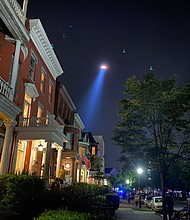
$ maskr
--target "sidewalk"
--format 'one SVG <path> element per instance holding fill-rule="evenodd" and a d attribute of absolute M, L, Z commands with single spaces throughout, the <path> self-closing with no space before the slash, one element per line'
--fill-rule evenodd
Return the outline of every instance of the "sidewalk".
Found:
<path fill-rule="evenodd" d="M 121 200 L 120 205 L 118 210 L 116 210 L 115 215 L 116 220 L 160 220 L 162 219 L 160 215 L 156 214 L 157 213 L 150 211 L 152 210 L 145 207 L 143 205 L 142 208 L 137 207 L 134 202 L 135 201 L 131 201 L 129 205 L 127 202 L 128 201 L 122 201 Z"/>
<path fill-rule="evenodd" d="M 127 201 L 128 200 L 123 200 L 121 201 L 120 202 L 120 208 L 134 209 L 136 210 L 141 208 L 138 208 L 135 204 L 134 200 L 131 200 L 129 204 Z"/>

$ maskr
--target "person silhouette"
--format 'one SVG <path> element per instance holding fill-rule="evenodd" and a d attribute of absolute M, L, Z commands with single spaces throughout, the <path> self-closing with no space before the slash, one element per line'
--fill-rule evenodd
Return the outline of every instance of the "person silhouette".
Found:
<path fill-rule="evenodd" d="M 56 179 L 57 180 L 59 184 L 59 188 L 61 189 L 63 185 L 63 182 L 65 178 L 65 172 L 64 165 L 62 165 L 60 170 L 59 171 L 58 175 Z"/>

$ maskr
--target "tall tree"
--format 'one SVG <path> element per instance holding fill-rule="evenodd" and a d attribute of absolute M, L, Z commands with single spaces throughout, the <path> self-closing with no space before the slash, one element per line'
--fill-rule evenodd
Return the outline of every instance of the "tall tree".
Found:
<path fill-rule="evenodd" d="M 129 78 L 126 83 L 124 93 L 126 97 L 118 103 L 120 107 L 118 113 L 121 119 L 114 130 L 113 142 L 121 148 L 122 157 L 125 158 L 125 162 L 135 164 L 135 161 L 142 160 L 152 169 L 158 169 L 160 175 L 161 185 L 163 193 L 163 220 L 167 219 L 165 200 L 165 178 L 168 174 L 169 168 L 180 159 L 189 158 L 190 146 L 190 86 L 188 85 L 181 87 L 177 87 L 177 76 L 175 75 L 166 80 L 160 80 L 152 73 L 144 75 L 142 82 L 134 76 Z"/>

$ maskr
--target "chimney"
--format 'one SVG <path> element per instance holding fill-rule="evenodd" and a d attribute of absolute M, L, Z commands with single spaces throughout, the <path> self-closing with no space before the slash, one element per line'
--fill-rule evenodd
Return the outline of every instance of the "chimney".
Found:
<path fill-rule="evenodd" d="M 28 4 L 28 0 L 24 0 L 23 2 L 23 6 L 22 9 L 24 13 L 24 19 L 25 17 L 24 22 L 26 19 L 27 10 Z"/>

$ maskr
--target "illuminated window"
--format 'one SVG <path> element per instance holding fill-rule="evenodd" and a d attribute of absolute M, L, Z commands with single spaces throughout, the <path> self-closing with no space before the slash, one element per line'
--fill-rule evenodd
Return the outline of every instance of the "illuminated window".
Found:
<path fill-rule="evenodd" d="M 33 52 L 31 54 L 30 69 L 29 74 L 29 76 L 34 82 L 35 72 L 37 61 L 37 59 Z"/>
<path fill-rule="evenodd" d="M 24 117 L 30 117 L 30 113 L 31 107 L 32 98 L 25 93 L 24 102 L 23 118 Z"/>
<path fill-rule="evenodd" d="M 85 155 L 85 149 L 84 148 L 80 148 L 79 151 L 79 153 L 81 157 Z"/>
<path fill-rule="evenodd" d="M 53 89 L 53 84 L 50 80 L 49 82 L 48 93 L 48 100 L 50 104 L 52 103 Z"/>
<path fill-rule="evenodd" d="M 38 106 L 37 115 L 37 119 L 36 124 L 39 125 L 43 122 L 40 121 L 43 119 L 41 119 L 44 107 L 43 106 L 39 101 Z"/>
<path fill-rule="evenodd" d="M 92 148 L 92 155 L 95 155 L 96 149 L 93 145 Z"/>
<path fill-rule="evenodd" d="M 25 93 L 24 101 L 23 116 L 25 118 L 23 122 L 25 126 L 29 125 L 29 119 L 30 115 L 31 107 L 32 98 Z"/>
<path fill-rule="evenodd" d="M 72 147 L 73 143 L 73 134 L 69 133 L 68 135 L 67 133 L 68 142 L 66 142 L 66 149 L 72 150 L 73 146 Z"/>
<path fill-rule="evenodd" d="M 37 117 L 39 118 L 42 117 L 42 113 L 44 108 L 42 104 L 39 102 L 38 105 Z"/>
<path fill-rule="evenodd" d="M 42 94 L 45 94 L 45 84 L 46 74 L 44 70 L 42 69 L 41 73 L 41 77 L 40 90 Z"/>
<path fill-rule="evenodd" d="M 50 114 L 47 110 L 46 115 L 46 125 L 50 124 L 49 123 Z"/>
<path fill-rule="evenodd" d="M 24 169 L 24 164 L 26 152 L 27 142 L 23 141 L 25 142 L 21 141 L 23 142 L 18 143 L 18 146 L 17 157 L 15 169 L 16 173 L 22 173 L 22 172 Z"/>

